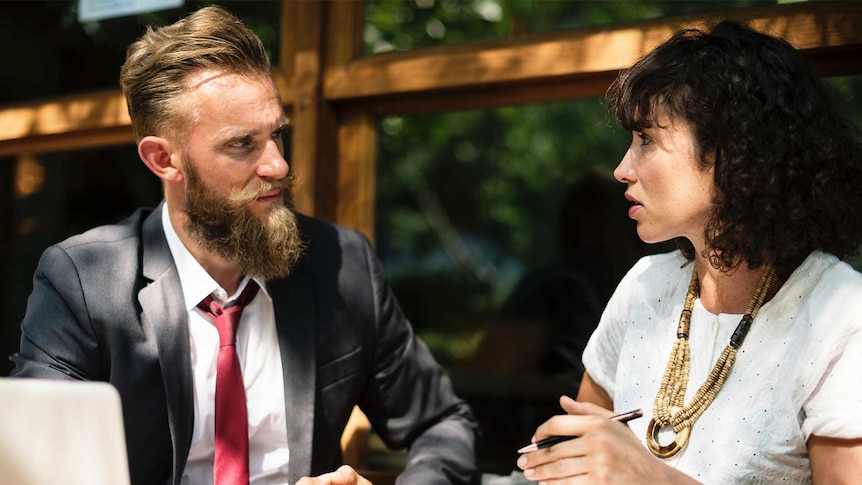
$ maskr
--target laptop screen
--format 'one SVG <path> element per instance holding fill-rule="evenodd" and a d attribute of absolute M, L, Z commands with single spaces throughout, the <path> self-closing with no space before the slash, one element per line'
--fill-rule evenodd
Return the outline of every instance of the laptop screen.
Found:
<path fill-rule="evenodd" d="M 62 381 L 38 379 L 0 378 L 0 485 L 30 485 L 57 484 L 72 485 L 129 485 L 129 476 L 121 407 L 119 394 L 111 384 L 100 382 Z"/>

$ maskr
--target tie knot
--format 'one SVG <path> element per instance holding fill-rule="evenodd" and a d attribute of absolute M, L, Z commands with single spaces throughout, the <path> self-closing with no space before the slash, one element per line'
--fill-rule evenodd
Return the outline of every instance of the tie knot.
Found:
<path fill-rule="evenodd" d="M 235 306 L 243 307 L 250 303 L 254 298 L 258 291 L 259 287 L 255 280 L 249 279 L 247 284 L 243 291 L 237 299 L 227 305 L 228 307 Z"/>
<path fill-rule="evenodd" d="M 206 297 L 198 306 L 199 309 L 211 316 L 220 336 L 220 345 L 234 345 L 236 340 L 236 334 L 242 312 L 245 306 L 251 302 L 257 294 L 259 287 L 254 280 L 250 280 L 238 298 L 222 307 L 211 295 Z"/>

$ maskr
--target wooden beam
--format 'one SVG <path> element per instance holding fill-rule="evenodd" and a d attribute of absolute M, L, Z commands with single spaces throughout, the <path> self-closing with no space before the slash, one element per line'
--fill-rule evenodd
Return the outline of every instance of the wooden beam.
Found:
<path fill-rule="evenodd" d="M 331 212 L 322 212 L 318 204 L 318 187 L 322 182 L 318 176 L 318 163 L 332 144 L 323 142 L 322 137 L 334 137 L 335 130 L 331 115 L 325 110 L 321 98 L 321 91 L 323 71 L 322 37 L 323 11 L 325 2 L 303 1 L 299 2 L 284 2 L 283 13 L 286 17 L 285 28 L 293 31 L 293 62 L 292 77 L 289 82 L 295 96 L 291 114 L 292 136 L 291 152 L 289 162 L 292 171 L 298 174 L 299 183 L 295 195 L 296 208 L 301 212 L 332 220 L 333 216 Z"/>
<path fill-rule="evenodd" d="M 135 144 L 135 139 L 130 126 L 110 126 L 91 130 L 82 130 L 12 139 L 0 141 L 0 157 L 4 157 L 24 153 L 39 153 L 74 150 L 124 144 Z"/>
<path fill-rule="evenodd" d="M 289 4 L 293 2 L 282 1 L 280 13 L 279 30 L 279 57 L 274 68 L 276 79 L 282 96 L 285 96 L 284 89 L 293 90 L 289 84 L 292 80 L 294 75 L 294 61 L 296 45 L 296 31 L 294 27 L 294 17 L 297 12 L 294 5 Z"/>
<path fill-rule="evenodd" d="M 373 233 L 373 179 L 375 159 L 376 127 L 373 119 L 360 113 L 343 112 L 321 96 L 324 71 L 328 69 L 338 69 L 355 60 L 361 52 L 361 42 L 363 3 L 352 0 L 338 0 L 327 2 L 288 2 L 295 33 L 295 58 L 291 85 L 295 96 L 291 121 L 293 127 L 291 165 L 301 181 L 296 193 L 296 206 L 299 211 L 361 230 L 370 237 Z M 331 32 L 324 38 L 322 32 Z"/>
<path fill-rule="evenodd" d="M 374 241 L 375 229 L 374 223 L 376 194 L 377 131 L 375 118 L 363 109 L 341 114 L 338 130 L 338 146 L 337 171 L 338 175 L 332 196 L 335 202 L 335 221 L 340 224 L 363 232 L 370 240 Z"/>
<path fill-rule="evenodd" d="M 841 76 L 858 75 L 862 74 L 862 46 L 858 45 L 850 45 L 837 47 L 808 49 L 802 52 L 823 76 Z"/>
<path fill-rule="evenodd" d="M 335 107 L 329 99 L 324 102 L 328 110 L 336 115 L 336 138 L 331 158 L 322 159 L 318 176 L 325 177 L 325 184 L 319 184 L 318 203 L 332 213 L 334 222 L 363 232 L 369 239 L 374 240 L 375 183 L 377 130 L 375 118 L 365 108 L 355 109 L 348 106 Z M 325 31 L 331 33 L 325 40 L 325 71 L 340 71 L 360 57 L 362 52 L 362 35 L 364 23 L 364 2 L 352 0 L 326 1 Z"/>
<path fill-rule="evenodd" d="M 579 75 L 550 79 L 540 79 L 508 84 L 497 84 L 475 87 L 466 86 L 460 89 L 448 91 L 433 91 L 421 93 L 411 93 L 391 94 L 385 96 L 353 99 L 348 104 L 355 109 L 363 109 L 376 116 L 424 114 L 487 108 L 496 106 L 554 102 L 565 100 L 603 96 L 619 71 L 608 71 L 586 75 Z"/>
<path fill-rule="evenodd" d="M 858 58 L 862 43 L 862 4 L 841 4 L 840 9 L 828 3 L 815 2 L 736 11 L 705 16 L 665 19 L 616 26 L 598 27 L 556 34 L 526 36 L 514 39 L 420 49 L 410 51 L 374 55 L 355 61 L 341 70 L 333 69 L 326 73 L 324 92 L 325 98 L 345 102 L 366 99 L 377 103 L 381 112 L 390 109 L 404 109 L 408 96 L 425 95 L 444 97 L 447 92 L 476 92 L 498 86 L 500 95 L 482 102 L 492 105 L 509 104 L 507 87 L 522 85 L 530 94 L 522 97 L 526 103 L 549 98 L 543 91 L 550 85 L 561 95 L 571 94 L 563 85 L 585 76 L 612 79 L 613 73 L 628 66 L 681 28 L 699 27 L 725 17 L 732 17 L 749 23 L 755 28 L 786 39 L 804 52 L 839 47 Z M 592 97 L 598 91 L 594 88 L 584 94 Z"/>
<path fill-rule="evenodd" d="M 10 106 L 0 109 L 0 154 L 16 153 L 25 141 L 34 145 L 32 151 L 47 149 L 67 149 L 94 143 L 101 145 L 116 143 L 118 134 L 128 134 L 121 137 L 123 142 L 132 141 L 130 121 L 124 97 L 117 91 L 106 91 L 87 95 L 71 96 L 45 102 L 35 102 Z M 79 144 L 67 137 L 72 134 L 82 134 L 82 139 Z M 99 140 L 98 133 L 102 130 L 109 130 L 105 141 Z"/>

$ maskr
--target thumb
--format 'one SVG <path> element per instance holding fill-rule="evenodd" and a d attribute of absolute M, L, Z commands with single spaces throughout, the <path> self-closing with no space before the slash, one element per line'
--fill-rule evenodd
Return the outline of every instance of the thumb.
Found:
<path fill-rule="evenodd" d="M 332 485 L 372 485 L 371 482 L 362 476 L 349 465 L 342 465 L 335 471 L 329 474 Z"/>

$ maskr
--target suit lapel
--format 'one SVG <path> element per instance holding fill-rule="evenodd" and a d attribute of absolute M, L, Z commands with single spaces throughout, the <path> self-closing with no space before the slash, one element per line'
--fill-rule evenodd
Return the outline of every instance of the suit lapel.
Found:
<path fill-rule="evenodd" d="M 144 221 L 142 233 L 143 241 L 143 275 L 152 282 L 140 291 L 139 300 L 142 310 L 142 323 L 149 338 L 155 341 L 163 379 L 173 451 L 173 483 L 178 484 L 184 470 L 192 437 L 194 416 L 192 394 L 192 383 L 187 315 L 182 298 L 176 298 L 182 291 L 178 273 L 165 238 L 161 223 L 162 205 Z"/>
<path fill-rule="evenodd" d="M 286 279 L 271 282 L 272 293 L 285 385 L 285 409 L 287 421 L 288 444 L 290 451 L 289 467 L 290 483 L 295 483 L 298 479 L 311 473 L 312 441 L 313 435 L 316 371 L 314 296 L 311 282 L 301 274 L 294 273 Z"/>

